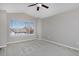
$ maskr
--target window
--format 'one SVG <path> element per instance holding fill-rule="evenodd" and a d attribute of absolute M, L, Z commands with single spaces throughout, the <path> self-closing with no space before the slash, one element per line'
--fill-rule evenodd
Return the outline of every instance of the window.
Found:
<path fill-rule="evenodd" d="M 11 19 L 9 28 L 10 30 L 10 35 L 33 35 L 34 33 L 34 27 L 35 29 L 34 22 L 33 21 L 29 21 L 21 20 L 14 20 L 16 19 L 12 20 Z"/>

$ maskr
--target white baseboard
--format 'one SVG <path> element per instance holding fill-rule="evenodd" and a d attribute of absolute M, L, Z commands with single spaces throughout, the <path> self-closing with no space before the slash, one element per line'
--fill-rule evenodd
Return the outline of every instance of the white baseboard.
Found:
<path fill-rule="evenodd" d="M 31 38 L 33 39 L 26 40 L 22 40 L 11 42 L 9 42 L 4 45 L 0 46 L 0 48 L 3 48 L 8 46 L 6 45 L 12 44 L 24 42 L 29 41 L 36 40 L 38 38 Z"/>
<path fill-rule="evenodd" d="M 3 45 L 1 46 L 0 47 L 0 48 L 4 48 L 8 45 Z"/>
<path fill-rule="evenodd" d="M 19 43 L 27 41 L 29 41 L 37 39 L 38 38 L 34 38 L 32 39 L 26 40 L 22 40 L 11 42 L 6 43 L 8 44 L 12 44 Z"/>
<path fill-rule="evenodd" d="M 67 48 L 74 50 L 79 51 L 79 49 L 74 47 L 69 46 L 61 43 L 49 40 L 43 39 L 43 40 L 54 44 Z"/>

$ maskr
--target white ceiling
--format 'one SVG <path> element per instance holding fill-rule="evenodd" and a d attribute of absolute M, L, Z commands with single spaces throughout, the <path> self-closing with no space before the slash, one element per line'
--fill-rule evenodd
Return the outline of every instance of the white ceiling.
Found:
<path fill-rule="evenodd" d="M 0 2 L 0 10 L 5 10 L 9 13 L 14 13 L 12 12 L 21 13 L 27 13 L 29 15 L 39 18 L 43 18 L 55 15 L 63 12 L 77 8 L 79 8 L 79 4 L 77 3 L 43 3 L 48 6 L 50 7 L 47 9 L 46 9 L 42 7 L 41 7 L 39 11 L 36 11 L 36 7 L 38 6 L 28 7 L 26 7 L 32 3 L 23 3 L 25 4 L 21 3 L 17 3 L 16 4 L 14 3 L 1 4 Z"/>

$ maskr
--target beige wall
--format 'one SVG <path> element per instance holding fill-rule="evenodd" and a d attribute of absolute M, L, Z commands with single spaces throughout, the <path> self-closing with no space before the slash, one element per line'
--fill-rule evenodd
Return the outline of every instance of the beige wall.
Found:
<path fill-rule="evenodd" d="M 67 45 L 74 47 L 79 48 L 79 9 L 75 9 L 77 10 L 74 10 L 67 12 L 57 15 L 47 18 L 43 19 L 42 22 L 42 34 L 43 36 L 42 37 L 46 39 L 55 41 L 66 44 Z"/>
<path fill-rule="evenodd" d="M 7 14 L 8 24 L 8 42 L 13 42 L 21 40 L 27 40 L 32 39 L 37 37 L 37 35 L 40 31 L 39 32 L 40 29 L 39 26 L 40 28 L 39 24 L 40 26 L 39 22 L 40 24 L 39 20 L 33 17 L 23 13 L 9 13 Z M 35 27 L 36 25 L 35 30 L 35 34 L 31 36 L 25 37 L 27 36 L 21 36 L 13 37 L 9 35 L 9 21 L 12 19 L 20 19 L 21 21 L 21 19 L 33 21 L 35 22 Z M 38 28 L 39 28 L 39 29 L 38 29 Z"/>
<path fill-rule="evenodd" d="M 6 44 L 7 40 L 7 24 L 6 15 L 6 11 L 1 11 L 0 9 L 0 46 L 2 46 Z"/>

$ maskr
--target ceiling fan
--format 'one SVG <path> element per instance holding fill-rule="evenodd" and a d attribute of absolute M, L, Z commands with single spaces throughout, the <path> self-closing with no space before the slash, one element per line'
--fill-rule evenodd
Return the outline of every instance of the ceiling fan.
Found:
<path fill-rule="evenodd" d="M 48 9 L 49 7 L 41 3 L 34 3 L 36 4 L 32 4 L 27 7 L 29 7 L 37 5 L 37 11 L 39 11 L 40 7 L 44 7 L 44 8 Z"/>

